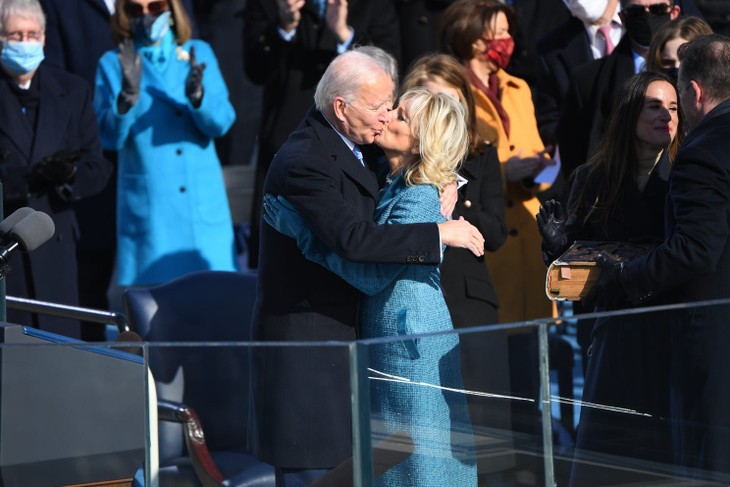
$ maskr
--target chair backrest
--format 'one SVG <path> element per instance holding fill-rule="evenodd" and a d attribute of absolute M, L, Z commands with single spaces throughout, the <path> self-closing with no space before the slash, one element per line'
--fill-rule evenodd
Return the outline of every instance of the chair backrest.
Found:
<path fill-rule="evenodd" d="M 205 271 L 187 275 L 156 287 L 127 289 L 122 296 L 131 329 L 149 342 L 242 342 L 251 340 L 251 318 L 255 301 L 256 277 L 254 273 Z M 198 411 L 210 451 L 223 450 L 247 451 L 249 404 L 249 350 L 245 347 L 178 347 L 152 346 L 149 355 L 149 364 L 156 383 L 158 398 L 182 402 Z M 178 425 L 166 424 L 160 430 L 160 461 L 181 455 L 183 448 L 182 430 Z"/>

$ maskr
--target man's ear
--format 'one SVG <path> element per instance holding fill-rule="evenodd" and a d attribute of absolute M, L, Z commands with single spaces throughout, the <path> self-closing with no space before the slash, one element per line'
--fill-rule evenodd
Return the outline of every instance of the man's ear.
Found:
<path fill-rule="evenodd" d="M 679 16 L 681 11 L 681 7 L 678 5 L 674 5 L 670 10 L 670 19 L 673 20 Z"/>
<path fill-rule="evenodd" d="M 333 110 L 336 118 L 341 121 L 345 121 L 345 116 L 344 112 L 347 104 L 344 98 L 338 96 L 334 98 L 333 105 Z"/>
<path fill-rule="evenodd" d="M 692 90 L 692 95 L 694 104 L 699 104 L 704 98 L 704 91 L 701 85 L 694 80 L 691 80 L 689 84 L 687 89 Z"/>

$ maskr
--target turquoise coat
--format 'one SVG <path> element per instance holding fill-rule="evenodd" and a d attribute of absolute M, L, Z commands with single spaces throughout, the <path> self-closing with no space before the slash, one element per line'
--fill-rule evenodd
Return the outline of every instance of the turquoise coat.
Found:
<path fill-rule="evenodd" d="M 327 248 L 301 223 L 296 236 L 298 245 L 306 257 L 337 274 L 366 295 L 361 300 L 359 314 L 359 336 L 363 338 L 400 337 L 400 340 L 368 345 L 373 439 L 377 441 L 397 432 L 406 432 L 413 440 L 415 448 L 411 456 L 374 480 L 377 487 L 440 487 L 447 486 L 474 487 L 478 484 L 473 436 L 460 369 L 459 337 L 454 333 L 448 310 L 441 290 L 439 268 L 434 265 L 406 264 L 371 264 L 346 261 Z M 375 220 L 378 225 L 442 222 L 438 191 L 431 185 L 407 186 L 402 177 L 398 177 L 382 191 L 376 209 Z M 405 336 L 438 332 L 442 334 L 408 340 Z M 287 213 L 286 218 L 297 218 Z"/>
<path fill-rule="evenodd" d="M 104 53 L 97 70 L 94 102 L 103 148 L 118 151 L 117 235 L 118 239 L 117 263 L 119 284 L 124 285 L 160 283 L 190 272 L 209 269 L 236 270 L 233 228 L 221 169 L 213 139 L 225 135 L 235 119 L 235 113 L 228 99 L 228 92 L 211 48 L 206 42 L 192 40 L 179 47 L 175 44 L 172 32 L 168 33 L 159 46 L 139 47 L 143 67 L 139 100 L 126 114 L 117 111 L 117 99 L 121 89 L 122 75 L 117 49 Z M 203 77 L 204 94 L 200 108 L 194 108 L 185 96 L 184 87 L 189 70 L 189 53 L 194 46 L 197 62 L 206 64 Z"/>

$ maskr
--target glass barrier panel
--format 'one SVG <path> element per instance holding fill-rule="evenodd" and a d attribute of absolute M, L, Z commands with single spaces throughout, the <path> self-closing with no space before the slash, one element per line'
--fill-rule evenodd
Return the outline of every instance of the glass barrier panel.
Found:
<path fill-rule="evenodd" d="M 0 485 L 10 487 L 101 486 L 130 486 L 135 473 L 144 466 L 148 447 L 148 406 L 146 386 L 147 370 L 142 357 L 127 350 L 116 350 L 103 344 L 91 344 L 70 339 L 56 334 L 16 325 L 0 324 Z"/>

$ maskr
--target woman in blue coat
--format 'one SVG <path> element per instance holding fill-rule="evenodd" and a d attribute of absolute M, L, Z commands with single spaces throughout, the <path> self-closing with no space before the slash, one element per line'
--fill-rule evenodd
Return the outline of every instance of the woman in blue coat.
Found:
<path fill-rule="evenodd" d="M 207 43 L 190 39 L 190 22 L 179 0 L 119 0 L 112 21 L 113 37 L 120 47 L 104 54 L 97 69 L 95 103 L 103 148 L 119 151 L 117 214 L 118 251 L 117 256 L 118 280 L 121 285 L 157 284 L 190 272 L 209 269 L 237 270 L 232 223 L 222 174 L 213 139 L 225 134 L 236 117 L 213 52 Z"/>
<path fill-rule="evenodd" d="M 409 335 L 453 330 L 449 312 L 439 285 L 440 275 L 438 266 L 410 264 L 364 264 L 344 260 L 315 239 L 300 217 L 268 195 L 265 199 L 265 220 L 286 235 L 295 237 L 306 258 L 322 265 L 341 277 L 366 295 L 359 304 L 358 333 L 361 338 L 401 337 L 401 340 L 370 345 L 369 364 L 374 436 L 385 436 L 404 431 L 413 439 L 414 451 L 408 458 L 375 479 L 375 485 L 393 487 L 421 487 L 455 485 L 466 487 L 477 485 L 476 463 L 471 426 L 460 368 L 459 337 L 454 333 L 443 333 L 426 338 L 404 339 Z M 441 222 L 439 194 L 446 185 L 456 180 L 456 168 L 469 151 L 465 112 L 459 102 L 444 94 L 435 94 L 423 88 L 414 88 L 403 95 L 391 120 L 375 142 L 385 153 L 390 171 L 389 184 L 381 191 L 374 219 L 378 225 Z"/>

